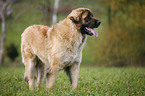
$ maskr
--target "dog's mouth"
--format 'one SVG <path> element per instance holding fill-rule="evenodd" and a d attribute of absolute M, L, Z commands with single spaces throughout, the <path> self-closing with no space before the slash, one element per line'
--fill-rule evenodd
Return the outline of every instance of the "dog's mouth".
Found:
<path fill-rule="evenodd" d="M 94 35 L 96 37 L 98 37 L 98 33 L 92 28 L 86 27 L 81 27 L 81 29 L 80 29 L 83 34 L 86 34 L 91 36 Z"/>

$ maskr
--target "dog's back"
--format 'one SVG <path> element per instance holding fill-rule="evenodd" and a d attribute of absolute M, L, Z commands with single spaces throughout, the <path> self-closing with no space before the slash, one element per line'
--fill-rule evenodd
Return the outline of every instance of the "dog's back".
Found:
<path fill-rule="evenodd" d="M 37 53 L 37 50 L 44 50 L 41 48 L 44 48 L 44 44 L 43 44 L 45 41 L 47 37 L 47 32 L 49 28 L 48 26 L 40 25 L 33 25 L 29 27 L 23 32 L 23 34 L 21 36 L 21 50 L 23 59 L 28 58 L 34 58 L 34 55 L 33 54 L 35 50 Z"/>

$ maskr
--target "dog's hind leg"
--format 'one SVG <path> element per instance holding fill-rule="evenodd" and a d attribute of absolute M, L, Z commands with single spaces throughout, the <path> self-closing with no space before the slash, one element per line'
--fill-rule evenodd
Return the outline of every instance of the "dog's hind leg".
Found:
<path fill-rule="evenodd" d="M 36 87 L 38 91 L 43 81 L 44 73 L 44 65 L 37 57 L 36 63 L 37 61 L 37 66 L 36 64 L 38 74 L 37 78 Z"/>
<path fill-rule="evenodd" d="M 34 75 L 35 73 L 35 65 L 34 60 L 30 59 L 29 58 L 29 62 L 30 66 L 28 67 L 28 71 L 29 85 L 29 89 L 32 90 L 34 89 L 35 85 Z"/>
<path fill-rule="evenodd" d="M 34 89 L 35 83 L 34 77 L 35 71 L 35 64 L 33 59 L 29 59 L 27 63 L 25 63 L 25 75 L 24 76 L 25 80 L 29 85 L 29 89 L 32 90 Z"/>
<path fill-rule="evenodd" d="M 35 55 L 33 54 L 32 53 L 29 48 L 26 48 L 22 47 L 22 54 L 23 62 L 25 66 L 25 73 L 24 78 L 27 84 L 28 82 L 29 86 L 29 89 L 32 90 L 34 89 L 35 83 L 34 85 L 35 81 L 34 79 L 35 67 Z"/>

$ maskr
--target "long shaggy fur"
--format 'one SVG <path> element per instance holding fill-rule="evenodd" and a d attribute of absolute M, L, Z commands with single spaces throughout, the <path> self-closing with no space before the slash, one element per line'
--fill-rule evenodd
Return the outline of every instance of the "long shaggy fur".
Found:
<path fill-rule="evenodd" d="M 51 89 L 54 84 L 59 71 L 63 68 L 65 70 L 71 82 L 73 89 L 76 89 L 78 80 L 79 68 L 81 62 L 82 56 L 82 50 L 84 45 L 86 41 L 87 36 L 86 34 L 82 34 L 79 29 L 81 27 L 76 26 L 76 25 L 70 18 L 72 17 L 77 20 L 81 13 L 85 11 L 90 11 L 90 15 L 92 13 L 89 9 L 85 8 L 78 8 L 80 9 L 73 10 L 68 16 L 68 17 L 56 24 L 51 27 L 46 26 L 42 25 L 33 25 L 29 27 L 25 30 L 21 36 L 21 44 L 22 62 L 24 63 L 25 67 L 25 74 L 24 76 L 25 80 L 29 85 L 30 90 L 33 90 L 36 82 L 36 86 L 38 90 L 43 80 L 44 74 L 45 71 L 46 81 L 46 88 Z"/>

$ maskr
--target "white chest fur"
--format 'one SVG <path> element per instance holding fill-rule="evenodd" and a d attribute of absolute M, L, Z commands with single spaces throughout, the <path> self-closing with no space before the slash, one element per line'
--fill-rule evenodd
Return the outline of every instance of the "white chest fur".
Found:
<path fill-rule="evenodd" d="M 82 59 L 82 52 L 85 42 L 86 44 L 87 35 L 82 35 L 82 38 L 81 43 L 80 43 L 76 46 L 70 49 L 69 48 L 64 51 L 66 52 L 62 52 L 61 55 L 61 62 L 62 60 L 61 64 L 62 69 L 64 66 L 66 66 L 64 67 L 69 66 L 73 64 L 80 64 Z"/>

